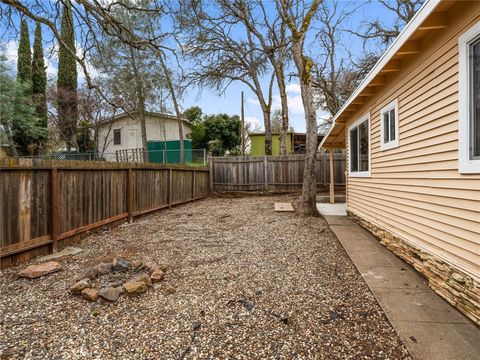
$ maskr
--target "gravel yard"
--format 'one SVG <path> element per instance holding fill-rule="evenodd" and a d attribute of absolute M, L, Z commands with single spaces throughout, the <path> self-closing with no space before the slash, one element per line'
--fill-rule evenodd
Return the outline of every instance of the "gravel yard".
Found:
<path fill-rule="evenodd" d="M 340 244 L 322 218 L 300 218 L 294 213 L 274 213 L 273 202 L 292 200 L 286 196 L 271 197 L 211 198 L 159 212 L 106 232 L 94 234 L 83 240 L 81 253 L 61 262 L 66 270 L 33 280 L 18 278 L 16 274 L 27 266 L 4 270 L 0 277 L 2 332 L 0 342 L 1 359 L 15 358 L 62 359 L 90 358 L 112 359 L 253 358 L 396 359 L 410 358 L 409 354 Z M 122 296 L 115 304 L 103 301 L 89 302 L 69 292 L 77 272 L 104 261 L 111 261 L 114 256 L 124 256 L 130 260 L 153 261 L 168 267 L 164 280 L 143 294 L 133 297 Z M 166 290 L 171 285 L 177 290 L 170 295 Z"/>

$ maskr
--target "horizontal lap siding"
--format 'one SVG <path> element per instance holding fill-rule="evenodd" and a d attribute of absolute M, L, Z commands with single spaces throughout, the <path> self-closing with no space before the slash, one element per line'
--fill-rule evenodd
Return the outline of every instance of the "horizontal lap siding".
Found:
<path fill-rule="evenodd" d="M 480 174 L 463 175 L 458 173 L 458 36 L 480 19 L 478 15 L 474 18 L 475 11 L 463 12 L 464 18 L 455 20 L 457 25 L 449 27 L 438 39 L 438 44 L 427 45 L 427 52 L 421 53 L 418 61 L 403 69 L 399 79 L 380 92 L 360 114 L 370 110 L 371 162 L 371 178 L 348 178 L 348 210 L 382 227 L 479 278 L 480 270 Z M 398 98 L 399 108 L 399 148 L 381 151 L 380 136 L 380 110 L 394 98 Z M 480 8 L 477 3 L 476 14 Z M 357 119 L 351 118 L 349 124 Z"/>

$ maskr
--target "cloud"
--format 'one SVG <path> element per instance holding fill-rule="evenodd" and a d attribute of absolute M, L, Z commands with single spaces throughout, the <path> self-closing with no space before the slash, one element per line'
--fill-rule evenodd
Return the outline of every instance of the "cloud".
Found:
<path fill-rule="evenodd" d="M 286 87 L 286 92 L 292 94 L 299 94 L 301 93 L 301 89 L 299 84 L 297 83 L 291 83 L 293 84 L 288 84 Z"/>
<path fill-rule="evenodd" d="M 252 131 L 261 127 L 261 125 L 257 117 L 253 116 L 245 116 L 245 123 L 247 124 L 251 124 L 250 126 L 250 130 Z"/>
<path fill-rule="evenodd" d="M 246 101 L 248 104 L 257 105 L 255 106 L 260 106 L 260 104 L 257 98 L 247 98 Z"/>
<path fill-rule="evenodd" d="M 9 40 L 8 42 L 4 43 L 4 47 L 5 51 L 4 55 L 6 56 L 8 62 L 10 62 L 16 64 L 17 60 L 18 52 L 18 41 L 14 40 Z"/>

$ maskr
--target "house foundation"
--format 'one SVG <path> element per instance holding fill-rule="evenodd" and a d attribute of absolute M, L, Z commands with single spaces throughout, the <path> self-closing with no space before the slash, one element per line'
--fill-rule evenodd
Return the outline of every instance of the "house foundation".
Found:
<path fill-rule="evenodd" d="M 370 232 L 388 249 L 411 265 L 427 279 L 430 287 L 439 295 L 480 326 L 480 282 L 468 274 L 454 266 L 423 250 L 411 244 L 387 230 L 356 214 L 347 210 L 347 214 L 351 219 Z"/>

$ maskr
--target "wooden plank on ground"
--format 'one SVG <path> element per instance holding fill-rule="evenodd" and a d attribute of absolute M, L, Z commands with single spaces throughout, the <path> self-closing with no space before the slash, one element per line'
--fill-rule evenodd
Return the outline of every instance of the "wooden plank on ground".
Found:
<path fill-rule="evenodd" d="M 293 207 L 291 203 L 276 203 L 274 204 L 275 208 L 275 211 L 278 212 L 292 212 L 294 211 Z"/>

